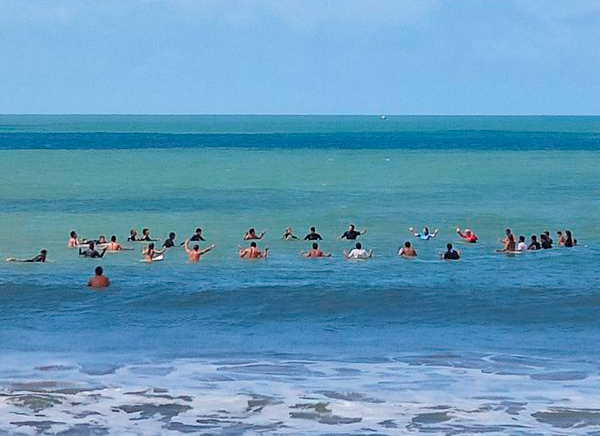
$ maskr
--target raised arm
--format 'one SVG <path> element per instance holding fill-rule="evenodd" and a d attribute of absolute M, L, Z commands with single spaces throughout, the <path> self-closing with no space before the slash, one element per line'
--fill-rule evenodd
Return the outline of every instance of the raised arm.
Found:
<path fill-rule="evenodd" d="M 187 254 L 189 254 L 191 250 L 189 248 L 189 239 L 186 239 L 183 244 L 182 243 L 184 249 Z"/>
<path fill-rule="evenodd" d="M 200 251 L 201 255 L 203 255 L 208 252 L 215 248 L 216 246 L 217 245 L 213 244 L 212 245 Z"/>

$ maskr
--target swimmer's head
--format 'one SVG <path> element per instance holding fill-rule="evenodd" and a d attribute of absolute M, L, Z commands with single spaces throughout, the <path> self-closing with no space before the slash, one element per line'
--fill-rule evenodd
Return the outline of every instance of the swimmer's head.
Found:
<path fill-rule="evenodd" d="M 509 235 L 511 234 L 511 231 L 508 227 L 505 231 L 506 234 Z"/>
<path fill-rule="evenodd" d="M 550 232 L 549 231 L 545 231 L 542 233 L 548 237 L 550 237 Z"/>
<path fill-rule="evenodd" d="M 352 224 L 349 225 L 349 230 L 352 231 L 355 229 L 355 226 Z"/>
<path fill-rule="evenodd" d="M 154 243 L 150 243 L 148 247 L 150 249 L 154 249 L 155 245 L 154 247 Z"/>
<path fill-rule="evenodd" d="M 106 241 L 106 237 L 104 235 L 100 235 L 98 239 L 99 244 L 100 243 L 104 243 Z"/>
<path fill-rule="evenodd" d="M 359 242 L 358 243 L 357 242 L 355 246 L 357 249 L 361 249 L 362 248 L 362 244 Z"/>
<path fill-rule="evenodd" d="M 88 246 L 90 248 L 88 249 L 92 249 L 93 251 L 95 244 L 92 242 L 90 242 Z"/>
<path fill-rule="evenodd" d="M 312 246 L 313 249 L 318 249 L 318 243 L 313 243 Z"/>
<path fill-rule="evenodd" d="M 314 233 L 315 231 L 316 233 L 316 229 L 314 226 L 310 228 L 310 231 Z"/>
<path fill-rule="evenodd" d="M 531 235 L 531 239 L 533 242 L 537 241 L 537 236 L 535 235 Z"/>
<path fill-rule="evenodd" d="M 100 266 L 98 266 L 97 268 L 96 266 L 95 273 L 97 276 L 101 276 L 103 273 L 103 268 Z"/>
<path fill-rule="evenodd" d="M 558 231 L 555 233 L 559 236 L 562 236 L 562 231 Z"/>
<path fill-rule="evenodd" d="M 429 229 L 428 227 L 424 227 L 423 229 L 423 233 L 425 234 L 429 234 Z"/>
<path fill-rule="evenodd" d="M 142 231 L 143 235 L 147 235 L 149 233 L 149 229 L 148 228 L 144 228 Z"/>
<path fill-rule="evenodd" d="M 255 229 L 254 228 L 250 228 L 248 231 L 249 234 L 253 234 L 255 233 Z"/>
<path fill-rule="evenodd" d="M 194 245 L 193 249 L 195 250 L 193 251 L 198 251 L 200 247 L 198 246 L 200 245 Z"/>
<path fill-rule="evenodd" d="M 256 242 L 253 242 L 249 245 L 252 247 L 256 247 L 257 246 Z"/>
<path fill-rule="evenodd" d="M 117 240 L 116 236 L 114 235 L 112 236 L 111 237 L 111 242 L 116 242 Z"/>
<path fill-rule="evenodd" d="M 404 244 L 404 245 L 406 248 L 410 248 L 411 247 L 411 243 L 408 241 L 407 240 Z"/>
<path fill-rule="evenodd" d="M 47 254 L 47 250 L 46 249 L 42 249 L 40 253 L 45 256 Z"/>
<path fill-rule="evenodd" d="M 452 250 L 453 246 L 451 243 L 448 243 L 447 246 L 448 251 Z"/>
<path fill-rule="evenodd" d="M 519 242 L 525 242 L 525 237 L 521 235 L 520 237 L 519 235 Z"/>
<path fill-rule="evenodd" d="M 467 236 L 468 235 L 472 234 L 472 230 L 467 228 L 467 229 L 464 230 L 464 232 Z"/>
<path fill-rule="evenodd" d="M 565 235 L 566 233 L 567 238 L 571 238 L 572 236 L 572 234 L 570 230 L 565 230 Z"/>
<path fill-rule="evenodd" d="M 70 233 L 70 237 L 73 238 L 77 238 L 77 233 L 75 231 L 71 231 Z"/>
<path fill-rule="evenodd" d="M 130 232 L 131 235 L 136 235 L 137 233 L 136 229 L 131 229 Z"/>
<path fill-rule="evenodd" d="M 202 229 L 200 228 L 196 228 L 195 233 L 200 234 L 198 233 L 202 233 Z"/>
<path fill-rule="evenodd" d="M 176 235 L 174 232 L 170 232 L 172 233 L 169 233 L 169 237 L 170 239 L 174 239 Z"/>

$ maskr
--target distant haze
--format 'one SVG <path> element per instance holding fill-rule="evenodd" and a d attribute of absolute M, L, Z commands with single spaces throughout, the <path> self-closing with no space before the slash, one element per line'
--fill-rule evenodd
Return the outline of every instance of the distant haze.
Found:
<path fill-rule="evenodd" d="M 0 113 L 297 114 L 600 114 L 600 2 L 596 0 L 471 0 L 101 0 L 65 0 L 43 1 L 2 0 L 0 7 Z"/>

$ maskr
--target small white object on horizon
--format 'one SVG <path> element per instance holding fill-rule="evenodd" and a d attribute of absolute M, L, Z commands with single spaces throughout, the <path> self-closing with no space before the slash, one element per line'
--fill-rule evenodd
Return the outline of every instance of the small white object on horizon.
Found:
<path fill-rule="evenodd" d="M 381 115 L 380 118 L 380 120 L 386 120 L 387 118 L 387 116 L 385 115 Z"/>

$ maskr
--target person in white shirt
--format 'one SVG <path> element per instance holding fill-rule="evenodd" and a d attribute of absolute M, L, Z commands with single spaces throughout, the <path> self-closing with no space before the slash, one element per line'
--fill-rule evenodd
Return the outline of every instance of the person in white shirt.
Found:
<path fill-rule="evenodd" d="M 348 252 L 345 249 L 343 252 L 345 258 L 348 259 L 367 259 L 372 257 L 372 250 L 367 250 L 363 248 L 361 243 L 356 243 L 355 248 Z"/>
<path fill-rule="evenodd" d="M 517 251 L 525 251 L 529 248 L 528 247 L 525 241 L 525 237 L 524 236 L 520 236 L 519 239 L 519 241 L 517 245 Z"/>

